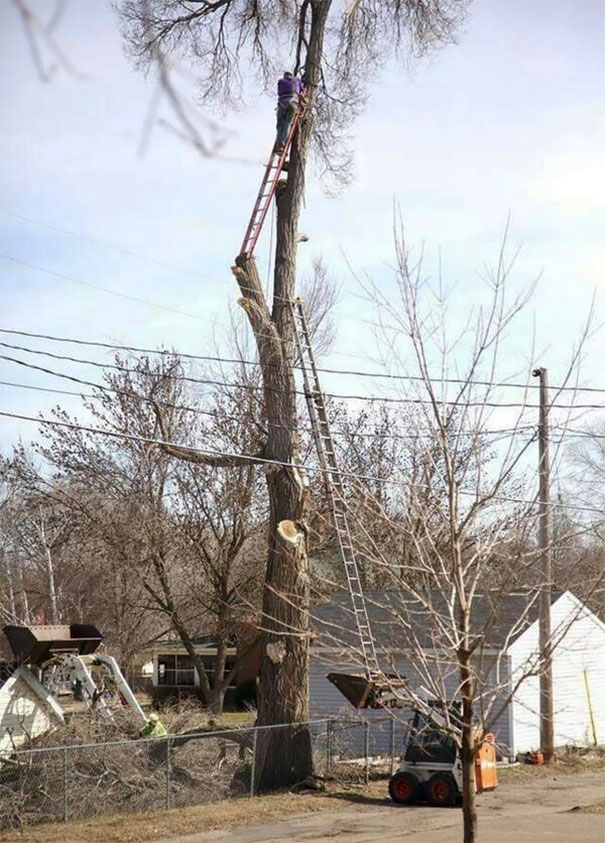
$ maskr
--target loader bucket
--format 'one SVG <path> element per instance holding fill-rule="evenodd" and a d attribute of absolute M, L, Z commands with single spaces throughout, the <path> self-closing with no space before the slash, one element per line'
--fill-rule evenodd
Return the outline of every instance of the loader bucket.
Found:
<path fill-rule="evenodd" d="M 103 636 L 95 626 L 87 624 L 72 624 L 70 625 L 60 625 L 4 626 L 3 630 L 18 662 L 39 666 L 43 664 L 55 655 L 62 653 L 76 653 L 80 655 L 85 655 L 95 652 L 102 640 Z"/>
<path fill-rule="evenodd" d="M 326 678 L 333 684 L 354 707 L 359 709 L 376 708 L 399 708 L 407 704 L 402 692 L 405 686 L 405 681 L 402 677 L 396 676 L 378 675 L 373 678 L 363 674 L 328 673 Z"/>

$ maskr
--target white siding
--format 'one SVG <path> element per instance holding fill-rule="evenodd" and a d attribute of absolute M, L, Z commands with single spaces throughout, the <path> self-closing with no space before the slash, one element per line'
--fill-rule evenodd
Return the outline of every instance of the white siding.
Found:
<path fill-rule="evenodd" d="M 551 628 L 556 640 L 566 628 L 565 634 L 553 653 L 553 687 L 555 747 L 567 744 L 584 745 L 592 743 L 592 732 L 585 677 L 589 685 L 598 741 L 605 742 L 605 625 L 578 602 L 574 596 L 567 591 L 551 606 Z M 539 748 L 540 739 L 539 718 L 539 680 L 536 675 L 524 680 L 515 695 L 513 707 L 513 729 L 515 752 Z M 539 625 L 535 621 L 510 648 L 513 678 L 526 672 L 528 660 L 536 659 L 539 641 Z"/>
<path fill-rule="evenodd" d="M 19 668 L 0 689 L 0 753 L 8 751 L 25 743 L 30 739 L 42 734 L 63 720 L 61 709 L 44 688 L 26 668 Z"/>

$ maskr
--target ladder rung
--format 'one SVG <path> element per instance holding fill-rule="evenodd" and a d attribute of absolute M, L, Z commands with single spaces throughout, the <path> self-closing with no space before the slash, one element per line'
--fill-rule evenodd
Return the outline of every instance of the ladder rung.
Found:
<path fill-rule="evenodd" d="M 316 366 L 310 337 L 307 328 L 302 304 L 298 301 L 291 303 L 290 307 L 295 333 L 296 345 L 300 353 L 306 399 L 316 448 L 321 466 L 325 473 L 324 481 L 326 486 L 349 592 L 356 621 L 356 625 L 367 671 L 378 668 L 373 639 L 357 563 L 348 524 L 344 487 L 338 465 L 338 459 L 331 431 L 323 393 Z M 291 135 L 295 130 L 296 120 L 291 129 Z"/>

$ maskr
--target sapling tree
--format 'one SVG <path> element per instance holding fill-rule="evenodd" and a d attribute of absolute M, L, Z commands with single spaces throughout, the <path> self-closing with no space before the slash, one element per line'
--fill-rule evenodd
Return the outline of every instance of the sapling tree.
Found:
<path fill-rule="evenodd" d="M 373 601 L 369 614 L 378 619 L 374 632 L 380 652 L 405 655 L 405 663 L 384 664 L 385 670 L 399 676 L 393 687 L 432 721 L 427 699 L 438 701 L 446 723 L 436 723 L 457 745 L 462 763 L 462 787 L 465 843 L 477 841 L 474 756 L 490 727 L 497 722 L 520 684 L 543 670 L 543 653 L 536 649 L 509 675 L 507 651 L 518 635 L 537 619 L 540 591 L 551 586 L 540 575 L 535 477 L 536 405 L 530 385 L 533 367 L 530 363 L 513 400 L 503 398 L 499 379 L 508 339 L 521 322 L 533 285 L 514 296 L 509 294 L 513 261 L 508 259 L 505 239 L 495 268 L 487 273 L 474 306 L 462 315 L 440 280 L 433 286 L 421 260 L 414 261 L 401 234 L 397 242 L 396 285 L 368 284 L 365 289 L 379 310 L 384 340 L 402 407 L 413 406 L 416 411 L 405 413 L 409 435 L 415 435 L 416 461 L 429 467 L 424 476 L 387 476 L 382 479 L 391 489 L 387 505 L 367 487 L 367 512 L 357 502 L 349 515 L 360 545 L 365 541 L 365 555 L 395 591 L 387 598 Z M 575 611 L 553 627 L 548 645 L 551 653 L 560 644 L 578 615 Z M 351 642 L 340 639 L 338 623 L 322 632 L 351 659 Z M 580 357 L 586 328 L 560 386 L 565 388 Z M 379 534 L 391 536 L 387 552 L 375 536 Z M 557 540 L 564 544 L 571 532 L 562 530 Z M 403 551 L 398 559 L 392 549 L 398 542 Z M 503 409 L 506 413 L 506 427 L 497 421 Z"/>

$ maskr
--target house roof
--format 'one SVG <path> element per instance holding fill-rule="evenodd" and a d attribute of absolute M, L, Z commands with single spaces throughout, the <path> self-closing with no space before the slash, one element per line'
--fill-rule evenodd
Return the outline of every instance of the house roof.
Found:
<path fill-rule="evenodd" d="M 437 590 L 430 593 L 428 598 L 432 612 L 405 590 L 365 591 L 367 611 L 376 646 L 395 651 L 406 651 L 413 645 L 428 649 L 443 647 L 445 641 L 442 632 L 451 629 L 446 602 L 443 593 Z M 503 595 L 499 592 L 485 592 L 474 596 L 472 608 L 471 625 L 472 633 L 485 635 L 485 646 L 496 651 L 505 648 L 538 619 L 538 600 L 535 592 Z M 358 639 L 349 592 L 341 591 L 333 594 L 327 602 L 315 606 L 312 612 L 312 625 L 315 635 L 314 648 L 357 647 Z M 552 595 L 552 602 L 559 598 L 562 592 L 558 591 Z"/>
<path fill-rule="evenodd" d="M 151 649 L 154 653 L 186 652 L 185 648 L 180 638 L 171 638 L 157 641 Z M 215 652 L 217 648 L 217 640 L 215 635 L 201 635 L 190 638 L 197 652 Z M 227 644 L 228 652 L 231 653 L 237 646 L 237 639 L 232 635 Z"/>

